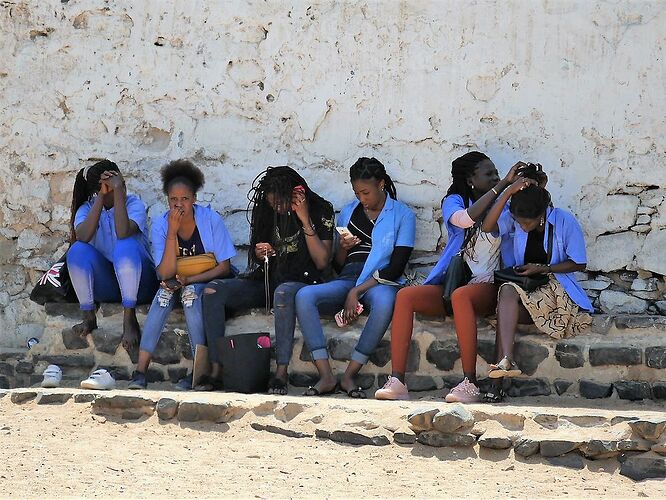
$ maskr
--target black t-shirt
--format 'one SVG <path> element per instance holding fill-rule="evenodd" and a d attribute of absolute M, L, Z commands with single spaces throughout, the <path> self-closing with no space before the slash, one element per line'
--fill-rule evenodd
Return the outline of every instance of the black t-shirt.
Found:
<path fill-rule="evenodd" d="M 524 262 L 534 264 L 548 264 L 547 259 L 547 254 L 544 248 L 545 231 L 541 232 L 535 230 L 529 231 L 526 245 Z"/>
<path fill-rule="evenodd" d="M 345 260 L 345 264 L 353 262 L 360 262 L 364 263 L 367 259 L 372 246 L 372 232 L 374 228 L 374 222 L 368 218 L 364 210 L 363 205 L 359 204 L 353 212 L 347 227 L 351 234 L 359 238 L 362 242 L 350 249 Z"/>
<path fill-rule="evenodd" d="M 191 256 L 200 255 L 206 253 L 205 249 L 201 240 L 198 228 L 196 225 L 191 237 L 187 240 L 185 240 L 178 236 L 178 255 L 182 257 L 187 256 Z"/>

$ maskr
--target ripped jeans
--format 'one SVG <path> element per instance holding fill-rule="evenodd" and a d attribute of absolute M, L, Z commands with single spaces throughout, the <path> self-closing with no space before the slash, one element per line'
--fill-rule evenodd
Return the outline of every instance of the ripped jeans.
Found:
<path fill-rule="evenodd" d="M 140 345 L 140 350 L 152 354 L 156 348 L 169 315 L 178 300 L 182 302 L 192 353 L 194 357 L 195 345 L 206 345 L 205 340 L 201 298 L 204 288 L 208 285 L 204 283 L 194 283 L 174 292 L 160 288 L 155 296 L 149 310 L 143 329 Z"/>

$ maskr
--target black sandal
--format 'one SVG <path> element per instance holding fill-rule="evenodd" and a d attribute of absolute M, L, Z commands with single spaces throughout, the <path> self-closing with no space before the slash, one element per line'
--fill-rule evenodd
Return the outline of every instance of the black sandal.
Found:
<path fill-rule="evenodd" d="M 346 391 L 347 396 L 354 399 L 366 399 L 367 395 L 365 391 L 361 387 L 357 387 L 348 391 Z"/>
<path fill-rule="evenodd" d="M 287 382 L 275 377 L 273 377 L 269 382 L 268 390 L 268 394 L 277 395 L 288 395 L 288 384 Z"/>
<path fill-rule="evenodd" d="M 307 390 L 303 393 L 303 396 L 325 396 L 334 394 L 338 392 L 338 385 L 336 384 L 334 388 L 328 391 L 321 391 L 321 392 L 314 386 L 309 386 Z"/>
<path fill-rule="evenodd" d="M 194 388 L 195 391 L 202 392 L 209 392 L 213 391 L 222 390 L 223 388 L 222 382 L 207 375 L 203 375 L 197 385 Z"/>
<path fill-rule="evenodd" d="M 496 391 L 492 390 L 485 393 L 482 398 L 483 402 L 492 404 L 501 403 L 506 396 L 505 391 L 501 388 L 497 388 Z"/>

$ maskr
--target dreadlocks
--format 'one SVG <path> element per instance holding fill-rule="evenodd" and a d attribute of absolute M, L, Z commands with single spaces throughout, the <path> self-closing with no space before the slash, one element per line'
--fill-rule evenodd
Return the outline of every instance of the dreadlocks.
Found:
<path fill-rule="evenodd" d="M 383 164 L 375 158 L 360 157 L 350 168 L 350 180 L 353 181 L 361 179 L 365 180 L 373 178 L 380 181 L 384 179 L 384 188 L 390 197 L 397 200 L 397 192 L 394 183 L 391 178 L 387 173 Z"/>
<path fill-rule="evenodd" d="M 291 213 L 291 205 L 294 188 L 301 185 L 305 190 L 305 196 L 310 210 L 323 211 L 327 208 L 332 212 L 332 205 L 310 189 L 305 180 L 293 169 L 287 166 L 279 166 L 277 167 L 269 167 L 255 178 L 248 193 L 248 208 L 250 228 L 250 250 L 248 254 L 248 266 L 250 270 L 260 263 L 253 250 L 258 242 L 270 242 L 274 247 L 276 231 L 283 237 L 301 228 L 296 216 Z M 278 267 L 285 256 L 278 252 L 276 257 Z M 288 207 L 286 213 L 281 214 L 274 207 Z M 273 206 L 269 202 L 267 197 L 270 193 L 272 197 Z"/>
<path fill-rule="evenodd" d="M 120 172 L 119 167 L 113 162 L 109 160 L 102 160 L 88 167 L 83 168 L 77 173 L 73 190 L 70 220 L 70 243 L 76 241 L 76 235 L 74 226 L 74 222 L 77 210 L 96 193 L 100 191 L 100 183 L 101 175 L 106 171 L 113 171 Z"/>

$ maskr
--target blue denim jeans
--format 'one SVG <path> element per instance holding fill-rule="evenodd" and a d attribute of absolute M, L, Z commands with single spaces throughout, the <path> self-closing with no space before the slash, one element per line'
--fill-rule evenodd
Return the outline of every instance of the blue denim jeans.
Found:
<path fill-rule="evenodd" d="M 214 280 L 208 286 L 216 291 L 211 294 L 204 294 L 203 303 L 206 336 L 209 348 L 209 358 L 212 363 L 221 363 L 217 347 L 218 340 L 225 336 L 225 323 L 227 315 L 240 313 L 249 309 L 265 306 L 265 290 L 263 281 L 238 278 Z M 297 282 L 287 282 L 279 285 L 274 292 L 274 312 L 277 365 L 288 365 L 292 354 L 296 318 L 294 300 L 296 293 L 306 284 Z"/>
<path fill-rule="evenodd" d="M 160 288 L 154 298 L 149 310 L 143 329 L 140 345 L 141 350 L 152 354 L 156 348 L 169 315 L 179 299 L 182 303 L 193 357 L 197 345 L 205 345 L 205 340 L 201 296 L 207 283 L 196 283 L 173 292 Z"/>
<path fill-rule="evenodd" d="M 67 264 L 70 278 L 80 304 L 81 310 L 95 310 L 95 302 L 121 302 L 124 308 L 134 308 L 137 303 L 149 303 L 159 285 L 152 260 L 142 245 L 134 237 L 117 240 L 113 253 L 113 261 L 107 260 L 105 256 L 92 245 L 78 241 L 71 246 L 67 253 Z"/>
<path fill-rule="evenodd" d="M 296 295 L 296 312 L 306 346 L 310 351 L 314 360 L 328 359 L 327 342 L 321 325 L 320 312 L 331 314 L 343 308 L 348 292 L 356 285 L 356 280 L 360 274 L 363 264 L 352 263 L 345 266 L 339 278 L 327 283 L 307 286 L 301 289 Z M 362 364 L 366 363 L 384 335 L 391 321 L 396 296 L 398 291 L 398 287 L 378 284 L 366 291 L 360 299 L 365 309 L 371 311 L 352 355 L 352 360 Z"/>

